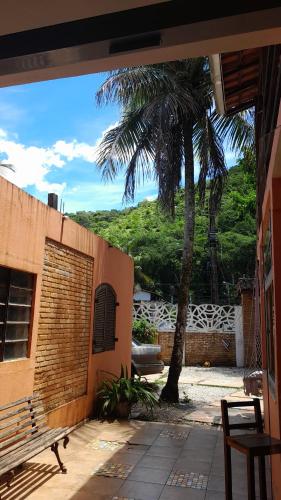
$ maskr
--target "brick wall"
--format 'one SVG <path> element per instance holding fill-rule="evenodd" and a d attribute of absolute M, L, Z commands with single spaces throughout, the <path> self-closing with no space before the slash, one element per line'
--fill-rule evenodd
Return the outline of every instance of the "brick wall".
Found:
<path fill-rule="evenodd" d="M 85 394 L 87 390 L 87 382 L 92 293 L 93 273 L 93 259 L 50 240 L 46 240 L 39 320 L 34 390 L 38 392 L 43 400 L 46 410 L 51 410 Z"/>
<path fill-rule="evenodd" d="M 216 332 L 212 333 L 206 332 L 186 332 L 185 353 L 185 363 L 187 366 L 191 366 L 199 364 L 201 365 L 206 361 L 210 361 L 212 366 L 236 366 L 235 337 L 236 335 Z M 161 356 L 165 364 L 169 364 L 171 356 L 173 344 L 174 334 L 173 332 L 158 332 L 158 342 L 162 347 Z"/>

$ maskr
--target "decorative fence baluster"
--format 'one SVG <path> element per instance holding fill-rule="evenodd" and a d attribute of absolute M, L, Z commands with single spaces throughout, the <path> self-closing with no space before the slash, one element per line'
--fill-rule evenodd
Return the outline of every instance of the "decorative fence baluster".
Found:
<path fill-rule="evenodd" d="M 228 305 L 222 306 L 211 304 L 199 304 L 201 305 L 190 304 L 188 309 L 187 324 L 186 331 L 197 332 L 218 332 L 231 333 L 235 334 L 236 328 L 237 308 L 241 309 L 241 306 L 234 306 Z M 135 303 L 133 309 L 133 315 L 134 319 L 145 319 L 150 323 L 155 325 L 158 331 L 171 331 L 175 330 L 177 311 L 177 305 L 160 302 L 147 302 Z"/>

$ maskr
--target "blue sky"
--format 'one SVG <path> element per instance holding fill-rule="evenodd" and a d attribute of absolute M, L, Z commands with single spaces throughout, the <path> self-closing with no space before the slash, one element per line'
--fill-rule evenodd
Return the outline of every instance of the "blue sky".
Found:
<path fill-rule="evenodd" d="M 104 131 L 119 120 L 119 110 L 117 106 L 96 107 L 95 93 L 105 78 L 105 74 L 90 75 L 0 89 L 0 158 L 15 166 L 15 173 L 0 168 L 0 173 L 32 195 L 46 202 L 48 192 L 57 192 L 65 205 L 65 211 L 113 209 L 122 207 L 123 179 L 121 175 L 112 183 L 104 183 L 95 163 L 96 146 Z M 156 186 L 150 181 L 138 187 L 135 203 L 147 198 L 152 199 L 156 194 Z M 227 153 L 228 164 L 233 164 L 233 154 Z"/>

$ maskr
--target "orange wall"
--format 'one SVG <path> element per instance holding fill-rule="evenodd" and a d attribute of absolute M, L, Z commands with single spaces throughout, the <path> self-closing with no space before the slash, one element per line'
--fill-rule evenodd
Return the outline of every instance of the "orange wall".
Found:
<path fill-rule="evenodd" d="M 116 336 L 118 340 L 114 351 L 92 355 L 92 331 L 90 336 L 89 355 L 88 390 L 86 395 L 52 412 L 49 416 L 49 425 L 71 425 L 83 419 L 91 413 L 96 389 L 98 383 L 102 377 L 101 369 L 119 374 L 121 363 L 130 367 L 131 361 L 131 336 L 133 281 L 133 264 L 132 259 L 118 249 L 110 247 L 106 241 L 67 218 L 60 213 L 37 200 L 4 179 L 0 177 L 0 265 L 9 267 L 37 274 L 36 288 L 34 303 L 34 311 L 30 357 L 26 359 L 0 362 L 0 405 L 20 398 L 32 393 L 34 376 L 37 333 L 40 302 L 40 295 L 45 241 L 47 237 L 94 258 L 94 270 L 93 291 L 102 282 L 110 283 L 116 291 L 118 304 L 116 322 Z"/>
<path fill-rule="evenodd" d="M 274 138 L 263 204 L 263 214 L 262 221 L 258 237 L 258 257 L 260 261 L 260 279 L 261 323 L 262 357 L 264 376 L 264 393 L 265 425 L 266 431 L 276 438 L 281 438 L 281 304 L 281 262 L 280 258 L 281 252 L 281 130 L 281 104 L 280 109 L 277 126 Z M 272 232 L 272 262 L 274 294 L 274 324 L 275 346 L 275 391 L 270 388 L 267 373 L 266 344 L 264 305 L 263 272 L 263 246 L 265 234 L 269 223 L 269 218 L 271 218 Z M 281 499 L 281 478 L 280 474 L 281 466 L 281 455 L 275 455 L 272 459 L 272 477 L 274 497 L 275 500 Z"/>

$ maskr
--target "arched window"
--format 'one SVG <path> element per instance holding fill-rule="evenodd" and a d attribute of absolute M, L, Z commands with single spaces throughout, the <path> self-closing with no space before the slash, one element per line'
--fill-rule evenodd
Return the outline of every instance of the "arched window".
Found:
<path fill-rule="evenodd" d="M 98 286 L 95 293 L 94 325 L 93 338 L 93 353 L 98 353 L 100 352 L 114 350 L 115 346 L 116 308 L 117 304 L 116 299 L 116 294 L 113 288 L 108 284 L 105 283 Z"/>

